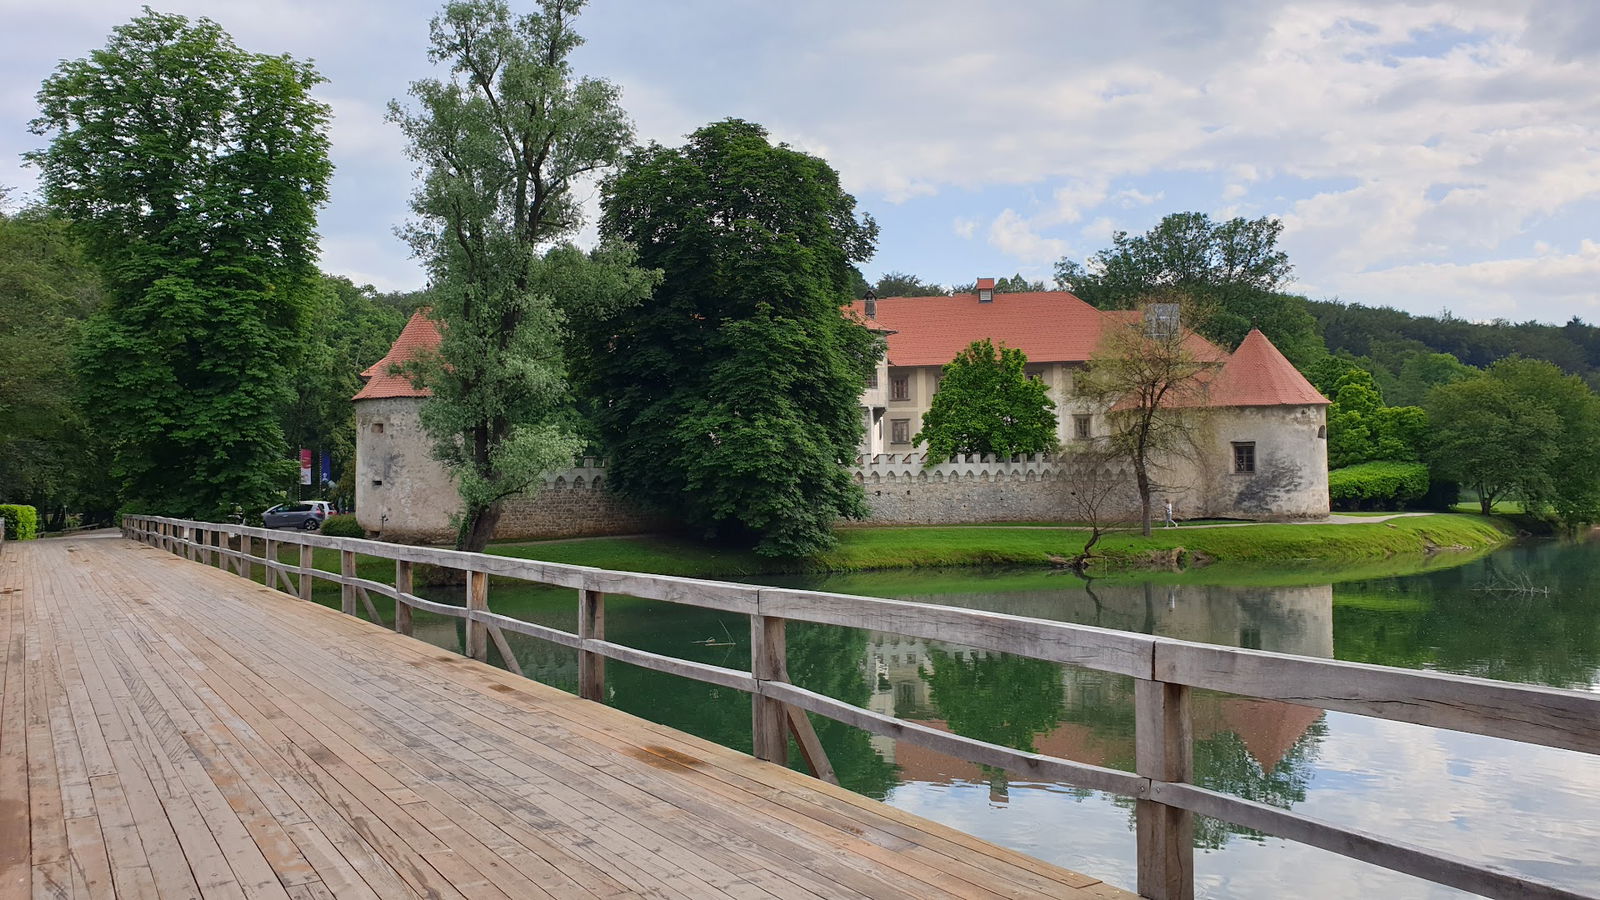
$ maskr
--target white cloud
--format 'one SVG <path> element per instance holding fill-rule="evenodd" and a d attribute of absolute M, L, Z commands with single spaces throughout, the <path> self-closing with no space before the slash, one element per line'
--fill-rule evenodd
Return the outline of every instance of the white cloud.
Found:
<path fill-rule="evenodd" d="M 1531 235 L 1569 248 L 1598 237 L 1590 226 L 1549 224 L 1600 193 L 1600 18 L 1588 4 L 1554 0 L 1392 3 L 1385 0 L 1247 0 L 1226 4 L 1011 2 L 985 5 L 956 0 L 772 5 L 686 0 L 681 4 L 595 4 L 584 13 L 577 71 L 615 79 L 642 138 L 674 143 L 700 124 L 731 115 L 763 122 L 777 137 L 826 156 L 863 203 L 933 210 L 925 228 L 971 238 L 986 221 L 988 245 L 1024 264 L 1059 255 L 1069 240 L 1108 239 L 1113 223 L 1137 231 L 1168 207 L 1283 216 L 1284 240 L 1306 289 L 1369 290 L 1434 297 L 1456 290 L 1456 272 L 1478 265 L 1523 265 Z M 402 218 L 411 180 L 397 137 L 381 120 L 382 104 L 431 70 L 425 59 L 426 24 L 436 0 L 317 2 L 313 0 L 176 0 L 167 7 L 215 17 L 247 48 L 313 57 L 333 81 L 322 90 L 335 101 L 334 151 L 339 167 L 324 228 L 331 240 L 373 247 L 363 266 L 411 277 L 405 248 L 387 232 Z M 30 189 L 34 175 L 15 166 L 16 154 L 39 142 L 24 130 L 34 86 L 56 63 L 101 45 L 110 27 L 138 13 L 138 0 L 65 0 L 47 5 L 0 0 L 15 51 L 0 63 L 0 112 L 13 126 L 0 133 L 0 182 Z M 1518 291 L 1487 292 L 1472 291 L 1483 308 L 1515 309 Z M 1034 207 L 1015 198 L 1020 189 L 1045 198 Z M 883 264 L 914 271 L 922 261 L 896 259 Z"/>
<path fill-rule="evenodd" d="M 1006 209 L 991 222 L 988 233 L 988 243 L 1007 255 L 1025 263 L 1035 264 L 1052 262 L 1058 259 L 1066 252 L 1067 246 L 1063 240 L 1042 237 L 1032 223 L 1011 209 Z"/>
<path fill-rule="evenodd" d="M 1549 318 L 1551 308 L 1567 310 L 1566 315 L 1579 315 L 1591 322 L 1600 321 L 1600 243 L 1583 239 L 1577 252 L 1565 254 L 1547 252 L 1532 256 L 1464 263 L 1415 263 L 1349 276 L 1329 286 L 1346 296 L 1371 298 L 1371 302 L 1392 302 L 1399 298 L 1431 297 L 1435 302 L 1434 309 L 1447 308 L 1466 318 L 1485 319 L 1500 317 L 1516 320 Z"/>

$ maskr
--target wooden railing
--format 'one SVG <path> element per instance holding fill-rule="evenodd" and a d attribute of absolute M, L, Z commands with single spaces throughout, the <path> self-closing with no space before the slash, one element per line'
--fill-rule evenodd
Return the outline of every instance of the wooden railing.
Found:
<path fill-rule="evenodd" d="M 1455 855 L 1192 785 L 1191 690 L 1201 688 L 1589 753 L 1600 754 L 1600 694 L 1202 644 L 1059 622 L 901 601 L 613 571 L 482 554 L 166 518 L 124 516 L 124 535 L 202 562 L 230 568 L 247 578 L 261 565 L 265 584 L 309 600 L 315 577 L 341 584 L 342 611 L 355 615 L 357 599 L 380 625 L 370 593 L 396 599 L 395 630 L 410 634 L 413 608 L 466 620 L 467 655 L 485 660 L 491 639 L 510 670 L 522 673 L 503 633 L 508 630 L 577 649 L 580 695 L 593 701 L 602 698 L 606 658 L 751 693 L 754 754 L 783 764 L 791 733 L 816 776 L 835 780 L 805 712 L 1027 777 L 1120 794 L 1136 800 L 1137 888 L 1142 896 L 1166 900 L 1193 897 L 1193 816 L 1204 815 L 1484 896 L 1512 898 L 1600 898 Z M 1136 765 L 1133 773 L 1007 748 L 870 711 L 788 683 L 784 624 L 790 620 L 875 630 L 1126 675 L 1135 679 Z M 748 672 L 643 651 L 605 640 L 605 595 L 619 594 L 749 615 L 752 665 Z M 579 590 L 579 628 L 576 634 L 492 613 L 487 599 L 490 575 Z M 417 563 L 461 570 L 467 575 L 462 606 L 433 602 L 413 594 L 412 569 Z M 395 563 L 394 585 L 356 577 L 356 554 L 389 559 Z M 340 553 L 339 574 L 313 568 L 311 554 L 319 546 Z M 299 546 L 298 564 L 279 562 L 284 545 Z"/>

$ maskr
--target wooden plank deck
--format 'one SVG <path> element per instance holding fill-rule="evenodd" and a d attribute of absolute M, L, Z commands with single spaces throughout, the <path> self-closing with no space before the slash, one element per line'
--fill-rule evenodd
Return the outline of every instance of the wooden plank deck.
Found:
<path fill-rule="evenodd" d="M 438 898 L 651 897 L 734 898 L 1132 897 L 1120 890 L 776 766 L 502 671 L 118 536 L 7 543 L 0 557 L 0 897 Z"/>

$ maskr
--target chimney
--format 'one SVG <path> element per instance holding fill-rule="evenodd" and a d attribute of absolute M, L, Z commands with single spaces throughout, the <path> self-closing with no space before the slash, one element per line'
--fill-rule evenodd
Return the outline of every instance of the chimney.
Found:
<path fill-rule="evenodd" d="M 877 299 L 875 292 L 870 289 L 866 293 L 864 298 L 865 314 L 868 319 L 876 319 Z"/>
<path fill-rule="evenodd" d="M 976 285 L 979 303 L 993 303 L 995 279 L 991 278 L 977 278 Z"/>

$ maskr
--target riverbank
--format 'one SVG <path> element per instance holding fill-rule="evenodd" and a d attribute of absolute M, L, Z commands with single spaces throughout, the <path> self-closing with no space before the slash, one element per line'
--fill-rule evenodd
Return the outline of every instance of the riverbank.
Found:
<path fill-rule="evenodd" d="M 771 560 L 746 552 L 716 548 L 681 538 L 658 536 L 616 537 L 491 545 L 490 552 L 529 559 L 651 573 L 715 578 L 759 575 L 867 571 L 881 569 L 995 565 L 1048 566 L 1081 553 L 1089 532 L 1069 527 L 954 526 L 950 527 L 866 527 L 841 529 L 836 548 L 806 559 Z M 1171 569 L 1179 565 L 1316 561 L 1345 563 L 1381 560 L 1401 555 L 1423 555 L 1441 550 L 1484 551 L 1511 540 L 1512 532 L 1496 520 L 1475 515 L 1436 514 L 1369 523 L 1224 525 L 1161 529 L 1149 537 L 1119 533 L 1105 536 L 1095 549 L 1098 556 L 1091 567 L 1096 570 Z"/>

